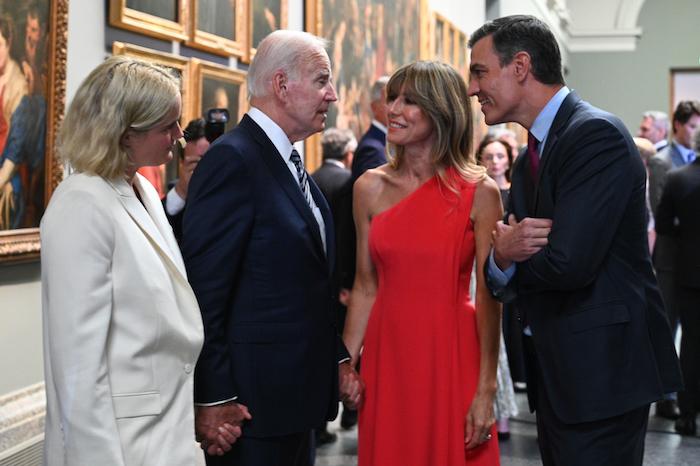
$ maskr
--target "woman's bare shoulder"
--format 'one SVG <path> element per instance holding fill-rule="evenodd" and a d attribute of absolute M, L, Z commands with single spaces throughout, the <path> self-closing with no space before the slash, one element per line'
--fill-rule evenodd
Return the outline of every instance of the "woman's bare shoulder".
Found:
<path fill-rule="evenodd" d="M 486 210 L 497 211 L 502 212 L 500 189 L 494 180 L 488 176 L 485 176 L 484 178 L 476 183 L 472 211 L 472 217 L 477 217 L 478 215 Z"/>

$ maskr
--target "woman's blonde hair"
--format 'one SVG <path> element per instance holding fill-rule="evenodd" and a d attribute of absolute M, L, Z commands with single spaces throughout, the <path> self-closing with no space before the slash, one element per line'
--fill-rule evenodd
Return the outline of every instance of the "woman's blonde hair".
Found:
<path fill-rule="evenodd" d="M 178 104 L 180 92 L 180 81 L 166 68 L 122 56 L 109 58 L 93 70 L 81 84 L 67 112 L 59 134 L 59 155 L 64 162 L 68 163 L 77 171 L 98 175 L 108 179 L 114 179 L 124 175 L 129 163 L 128 155 L 121 143 L 122 137 L 127 130 L 142 132 L 150 130 L 164 119 Z"/>
<path fill-rule="evenodd" d="M 472 149 L 473 127 L 471 106 L 465 82 L 457 71 L 448 64 L 435 61 L 417 61 L 400 68 L 392 75 L 387 85 L 387 101 L 392 102 L 402 91 L 415 102 L 432 122 L 436 137 L 436 143 L 431 152 L 431 159 L 436 166 L 438 175 L 447 185 L 452 187 L 445 175 L 445 169 L 452 167 L 467 181 L 476 182 L 486 177 L 485 168 L 477 165 Z M 395 170 L 402 164 L 405 150 L 402 146 L 392 145 L 390 152 L 389 162 Z"/>

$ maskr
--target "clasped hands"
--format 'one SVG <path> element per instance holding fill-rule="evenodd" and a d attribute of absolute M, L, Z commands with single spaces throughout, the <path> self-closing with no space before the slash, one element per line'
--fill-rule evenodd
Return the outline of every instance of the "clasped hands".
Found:
<path fill-rule="evenodd" d="M 195 406 L 195 430 L 196 438 L 202 449 L 212 456 L 220 456 L 231 450 L 232 446 L 242 434 L 242 423 L 253 418 L 245 405 L 232 401 L 223 404 L 211 406 Z"/>
<path fill-rule="evenodd" d="M 364 397 L 364 391 L 365 387 L 364 383 L 357 372 L 349 362 L 344 362 L 339 365 L 339 383 L 340 399 L 346 408 L 354 410 L 358 409 L 362 402 Z"/>
<path fill-rule="evenodd" d="M 548 236 L 551 231 L 552 219 L 526 217 L 519 223 L 512 213 L 508 219 L 508 225 L 501 221 L 497 222 L 496 229 L 492 232 L 494 251 L 494 259 L 497 265 L 501 270 L 505 270 L 515 262 L 521 262 L 526 260 L 546 246 L 548 242 Z"/>

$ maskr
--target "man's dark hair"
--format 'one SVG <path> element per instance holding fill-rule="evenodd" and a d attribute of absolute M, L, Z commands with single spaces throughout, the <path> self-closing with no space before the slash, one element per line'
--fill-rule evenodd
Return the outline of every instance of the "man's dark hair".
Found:
<path fill-rule="evenodd" d="M 198 118 L 190 121 L 184 131 L 184 137 L 187 142 L 195 141 L 205 136 L 205 127 L 206 123 L 203 118 Z"/>
<path fill-rule="evenodd" d="M 673 117 L 673 121 L 682 124 L 687 123 L 690 118 L 694 115 L 700 115 L 700 101 L 694 100 L 686 100 L 679 102 L 674 112 Z"/>
<path fill-rule="evenodd" d="M 510 64 L 517 52 L 524 51 L 530 55 L 533 75 L 541 83 L 550 85 L 555 84 L 564 84 L 564 79 L 562 74 L 561 55 L 557 42 L 548 26 L 540 20 L 532 16 L 524 15 L 513 15 L 500 18 L 487 22 L 473 33 L 469 40 L 469 47 L 472 48 L 480 40 L 491 34 L 495 50 L 499 57 L 499 62 L 502 67 Z"/>

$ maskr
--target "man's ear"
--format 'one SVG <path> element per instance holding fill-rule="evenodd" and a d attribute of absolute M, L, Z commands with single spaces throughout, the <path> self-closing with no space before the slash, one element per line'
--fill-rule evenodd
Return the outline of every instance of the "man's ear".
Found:
<path fill-rule="evenodd" d="M 278 98 L 282 100 L 286 100 L 287 93 L 288 89 L 288 84 L 289 80 L 285 72 L 281 70 L 279 70 L 274 73 L 272 80 L 273 91 Z"/>
<path fill-rule="evenodd" d="M 531 68 L 531 58 L 528 52 L 520 51 L 515 54 L 512 60 L 513 68 L 515 76 L 518 81 L 524 80 L 530 72 Z"/>

